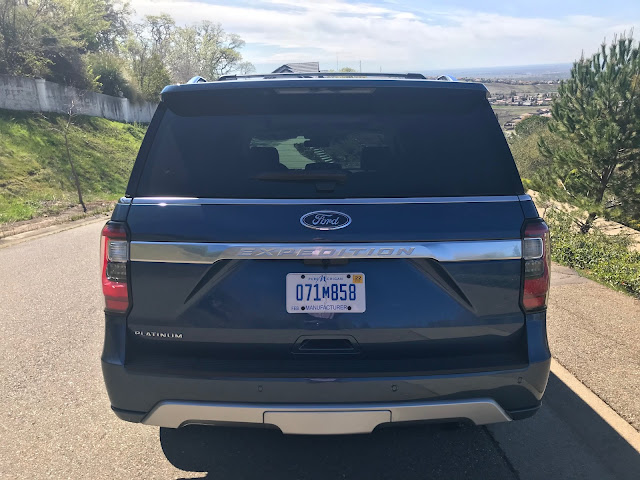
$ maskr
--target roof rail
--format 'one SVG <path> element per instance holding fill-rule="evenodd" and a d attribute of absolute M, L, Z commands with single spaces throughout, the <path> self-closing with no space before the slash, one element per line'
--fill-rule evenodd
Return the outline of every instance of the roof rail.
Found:
<path fill-rule="evenodd" d="M 265 79 L 288 78 L 322 78 L 351 77 L 357 78 L 368 77 L 393 78 L 418 79 L 426 79 L 425 76 L 419 73 L 373 73 L 351 72 L 326 72 L 308 73 L 274 73 L 262 74 L 240 75 L 226 75 L 219 77 L 218 81 L 222 81 L 244 79 Z M 189 81 L 188 83 L 198 83 Z"/>
<path fill-rule="evenodd" d="M 457 78 L 450 75 L 441 75 L 437 77 L 436 80 L 443 81 L 457 81 Z"/>
<path fill-rule="evenodd" d="M 189 84 L 206 83 L 207 81 L 206 79 L 200 76 L 194 76 L 185 83 Z"/>

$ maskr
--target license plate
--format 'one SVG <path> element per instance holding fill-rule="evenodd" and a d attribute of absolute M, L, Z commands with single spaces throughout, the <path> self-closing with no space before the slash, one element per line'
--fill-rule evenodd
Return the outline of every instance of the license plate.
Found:
<path fill-rule="evenodd" d="M 361 313 L 366 310 L 365 277 L 362 273 L 319 274 L 297 273 L 289 273 L 286 278 L 286 307 L 288 313 Z"/>

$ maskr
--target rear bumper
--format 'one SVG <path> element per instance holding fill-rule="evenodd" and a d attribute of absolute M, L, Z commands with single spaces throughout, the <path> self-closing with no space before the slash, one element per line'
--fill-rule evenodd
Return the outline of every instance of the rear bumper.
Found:
<path fill-rule="evenodd" d="M 166 375 L 151 375 L 128 372 L 124 366 L 103 363 L 103 372 L 113 408 L 117 415 L 124 420 L 173 428 L 192 423 L 236 422 L 254 424 L 271 423 L 286 431 L 292 431 L 287 425 L 292 415 L 275 415 L 277 421 L 267 420 L 277 412 L 389 412 L 383 419 L 380 414 L 352 415 L 361 418 L 363 424 L 358 423 L 345 433 L 361 433 L 363 429 L 383 423 L 429 420 L 450 420 L 467 419 L 477 424 L 492 423 L 531 416 L 539 407 L 549 373 L 549 361 L 542 361 L 521 370 L 453 375 L 439 375 L 423 377 L 384 377 L 325 379 L 293 378 L 189 378 Z M 322 425 L 324 414 L 308 416 L 312 425 Z M 312 431 L 290 433 L 324 433 Z M 338 418 L 337 423 L 350 423 Z"/>
<path fill-rule="evenodd" d="M 550 356 L 546 340 L 545 313 L 538 313 L 527 317 L 528 364 L 525 368 L 505 369 L 497 371 L 401 376 L 380 376 L 325 378 L 244 376 L 238 377 L 192 376 L 167 372 L 144 372 L 126 366 L 124 347 L 126 341 L 125 320 L 109 318 L 102 361 L 103 374 L 112 406 L 117 415 L 124 420 L 174 428 L 191 423 L 219 423 L 272 424 L 289 433 L 358 433 L 369 431 L 379 424 L 415 421 L 468 419 L 477 424 L 514 420 L 530 416 L 539 408 L 549 375 Z"/>
<path fill-rule="evenodd" d="M 511 421 L 509 415 L 494 401 L 489 398 L 464 401 L 392 404 L 292 405 L 221 404 L 209 403 L 168 401 L 159 403 L 142 420 L 143 424 L 174 428 L 190 424 L 207 424 L 228 423 L 261 424 L 276 425 L 284 434 L 348 434 L 369 433 L 379 425 L 388 423 L 411 422 L 432 420 L 467 419 L 478 425 Z"/>

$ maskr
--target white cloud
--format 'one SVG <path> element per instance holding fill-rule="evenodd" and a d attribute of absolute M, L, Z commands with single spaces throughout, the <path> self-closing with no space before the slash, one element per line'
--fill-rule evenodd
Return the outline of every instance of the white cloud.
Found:
<path fill-rule="evenodd" d="M 381 15 L 394 13 L 394 11 L 389 9 L 368 3 L 349 3 L 342 1 L 331 0 L 311 3 L 303 0 L 265 0 L 264 4 L 284 6 L 294 7 L 305 10 L 311 10 L 316 14 L 321 13 L 363 15 Z"/>
<path fill-rule="evenodd" d="M 421 70 L 445 67 L 468 67 L 567 62 L 579 57 L 582 50 L 587 53 L 595 51 L 602 39 L 639 25 L 639 18 L 621 22 L 613 19 L 574 15 L 563 18 L 526 18 L 470 11 L 432 12 L 409 11 L 396 5 L 387 7 L 365 3 L 349 3 L 339 0 L 325 0 L 321 2 L 307 2 L 295 0 L 265 0 L 247 5 L 217 5 L 191 0 L 133 0 L 132 4 L 138 16 L 168 12 L 181 24 L 207 20 L 220 22 L 227 31 L 239 34 L 248 44 L 243 56 L 258 66 L 269 66 L 291 61 L 319 60 L 323 68 L 333 68 L 338 55 L 341 65 L 355 66 L 362 60 L 364 70 L 377 70 L 380 65 L 385 70 Z"/>

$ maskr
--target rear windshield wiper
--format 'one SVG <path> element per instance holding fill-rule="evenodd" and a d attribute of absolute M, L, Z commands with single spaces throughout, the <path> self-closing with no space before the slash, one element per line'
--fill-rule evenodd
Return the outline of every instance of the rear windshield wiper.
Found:
<path fill-rule="evenodd" d="M 265 181 L 277 181 L 300 182 L 326 182 L 343 183 L 348 179 L 348 174 L 344 172 L 327 172 L 289 171 L 275 171 L 271 172 L 264 172 L 254 176 L 254 179 Z"/>

